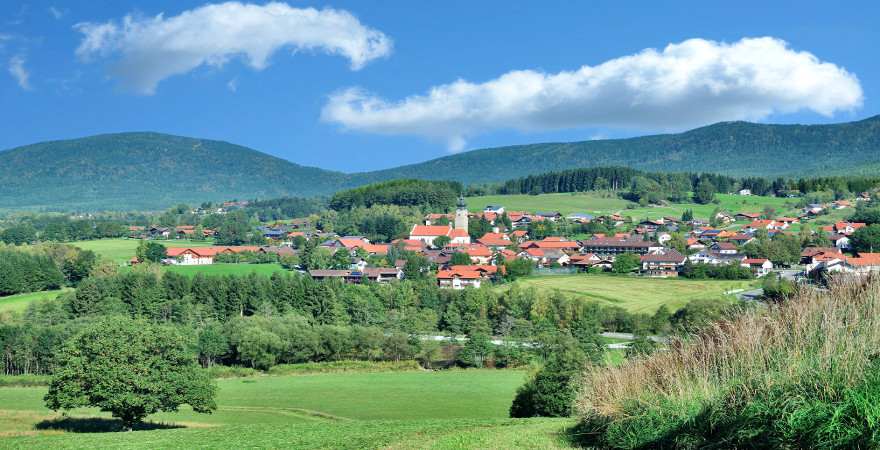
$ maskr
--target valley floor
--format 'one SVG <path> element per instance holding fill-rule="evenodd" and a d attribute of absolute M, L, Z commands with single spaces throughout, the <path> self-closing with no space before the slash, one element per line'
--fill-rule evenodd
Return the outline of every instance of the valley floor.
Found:
<path fill-rule="evenodd" d="M 525 380 L 526 372 L 509 370 L 453 370 L 445 371 L 325 374 L 290 376 L 267 376 L 218 380 L 218 410 L 210 416 L 185 411 L 153 415 L 144 430 L 128 433 L 108 432 L 118 424 L 99 411 L 84 409 L 71 412 L 66 420 L 43 406 L 44 388 L 0 388 L 0 448 L 41 447 L 64 448 L 175 448 L 207 447 L 372 448 L 563 448 L 567 446 L 563 430 L 574 422 L 567 419 L 506 419 L 516 388 Z"/>

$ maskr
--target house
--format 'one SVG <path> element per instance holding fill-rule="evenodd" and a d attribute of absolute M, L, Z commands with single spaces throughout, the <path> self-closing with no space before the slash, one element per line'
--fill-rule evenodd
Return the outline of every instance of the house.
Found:
<path fill-rule="evenodd" d="M 575 241 L 571 241 L 561 237 L 547 237 L 540 241 L 526 241 L 519 245 L 519 248 L 523 249 L 532 248 L 538 248 L 546 250 L 552 249 L 573 252 L 579 251 L 581 244 Z"/>
<path fill-rule="evenodd" d="M 744 233 L 736 233 L 728 238 L 728 241 L 734 244 L 741 246 L 753 241 L 755 239 L 752 235 Z"/>
<path fill-rule="evenodd" d="M 759 219 L 762 215 L 759 213 L 745 213 L 741 212 L 734 215 L 735 219 L 738 221 L 748 220 L 751 221 Z"/>
<path fill-rule="evenodd" d="M 850 235 L 859 229 L 867 226 L 866 223 L 856 222 L 841 222 L 834 223 L 833 227 L 834 231 L 839 234 Z"/>
<path fill-rule="evenodd" d="M 806 247 L 801 253 L 801 264 L 804 264 L 806 273 L 812 272 L 817 268 L 833 260 L 842 260 L 844 256 L 840 249 L 836 247 Z"/>
<path fill-rule="evenodd" d="M 171 231 L 168 227 L 162 227 L 152 226 L 147 232 L 149 238 L 154 239 L 167 239 L 170 237 Z"/>
<path fill-rule="evenodd" d="M 753 274 L 757 277 L 761 277 L 767 275 L 773 267 L 772 262 L 765 258 L 748 258 L 743 261 L 742 265 L 751 269 Z"/>
<path fill-rule="evenodd" d="M 587 253 L 594 253 L 602 257 L 612 257 L 615 255 L 626 253 L 644 254 L 662 249 L 662 246 L 654 242 L 635 238 L 620 238 L 616 237 L 608 238 L 604 237 L 600 238 L 595 237 L 592 239 L 580 241 L 582 252 Z"/>
<path fill-rule="evenodd" d="M 733 222 L 737 219 L 734 216 L 726 212 L 721 211 L 721 212 L 716 213 L 715 218 L 717 221 L 723 224 L 728 224 Z"/>
<path fill-rule="evenodd" d="M 453 214 L 444 214 L 430 213 L 425 216 L 425 225 L 430 226 L 436 224 L 442 220 L 448 223 L 455 219 Z"/>
<path fill-rule="evenodd" d="M 400 247 L 405 251 L 417 252 L 417 253 L 425 251 L 426 245 L 422 240 L 398 239 L 391 242 L 392 246 Z"/>
<path fill-rule="evenodd" d="M 742 189 L 738 191 L 737 194 L 741 196 L 751 196 L 752 194 L 751 190 L 749 189 Z"/>
<path fill-rule="evenodd" d="M 719 242 L 714 244 L 710 247 L 710 251 L 722 255 L 734 255 L 738 253 L 738 249 L 734 243 L 728 242 Z"/>
<path fill-rule="evenodd" d="M 837 234 L 835 233 L 828 236 L 829 239 L 836 248 L 843 250 L 847 250 L 851 248 L 850 238 L 843 234 Z"/>
<path fill-rule="evenodd" d="M 595 218 L 592 214 L 579 213 L 575 213 L 567 216 L 566 215 L 566 219 L 575 222 L 584 224 L 589 223 Z"/>
<path fill-rule="evenodd" d="M 598 267 L 604 269 L 611 269 L 613 264 L 613 260 L 608 258 L 603 258 L 597 255 L 590 253 L 575 255 L 570 256 L 569 266 L 577 268 L 580 271 L 586 271 L 593 267 Z"/>
<path fill-rule="evenodd" d="M 727 264 L 740 264 L 747 258 L 743 255 L 738 253 L 731 254 L 727 253 L 719 253 L 711 251 L 711 249 L 705 249 L 692 255 L 688 256 L 688 260 L 696 264 L 722 265 Z"/>
<path fill-rule="evenodd" d="M 484 213 L 490 213 L 499 214 L 497 215 L 503 214 L 505 210 L 504 206 L 498 205 L 488 205 L 483 209 Z"/>
<path fill-rule="evenodd" d="M 803 210 L 803 213 L 808 216 L 815 216 L 820 214 L 826 209 L 822 204 L 808 204 Z"/>
<path fill-rule="evenodd" d="M 510 233 L 511 237 L 517 241 L 517 243 L 521 243 L 528 239 L 528 232 L 525 230 L 515 230 Z"/>
<path fill-rule="evenodd" d="M 497 249 L 505 248 L 509 246 L 514 245 L 514 243 L 507 234 L 501 233 L 496 233 L 487 233 L 477 240 L 478 243 L 483 245 Z"/>
<path fill-rule="evenodd" d="M 837 200 L 832 203 L 832 208 L 838 210 L 852 207 L 852 203 L 849 200 L 843 199 L 839 200 Z"/>
<path fill-rule="evenodd" d="M 254 246 L 212 246 L 208 247 L 184 247 L 180 248 L 170 247 L 166 249 L 166 257 L 162 263 L 173 265 L 209 265 L 214 263 L 214 258 L 220 254 L 230 254 L 246 252 L 261 252 L 262 248 Z"/>
<path fill-rule="evenodd" d="M 484 273 L 474 270 L 439 270 L 436 276 L 439 287 L 449 289 L 462 289 L 469 287 L 479 288 L 484 278 Z"/>
<path fill-rule="evenodd" d="M 674 249 L 664 248 L 658 251 L 640 256 L 641 270 L 644 275 L 658 277 L 674 277 L 678 275 L 687 258 Z"/>
<path fill-rule="evenodd" d="M 535 211 L 535 216 L 548 220 L 552 221 L 556 221 L 561 218 L 562 218 L 562 214 L 557 211 Z"/>
<path fill-rule="evenodd" d="M 470 258 L 473 264 L 488 264 L 492 261 L 493 252 L 489 247 L 479 244 L 451 244 L 443 249 L 449 254 L 458 252 L 467 254 Z"/>

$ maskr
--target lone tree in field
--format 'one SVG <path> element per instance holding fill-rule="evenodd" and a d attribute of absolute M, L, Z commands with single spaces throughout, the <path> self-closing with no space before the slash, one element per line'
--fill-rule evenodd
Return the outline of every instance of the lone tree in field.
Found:
<path fill-rule="evenodd" d="M 181 404 L 188 404 L 198 413 L 209 413 L 216 409 L 215 398 L 216 387 L 207 375 L 200 370 L 195 357 L 187 348 L 184 337 L 173 329 L 123 317 L 115 317 L 94 323 L 66 342 L 58 357 L 58 366 L 53 376 L 45 401 L 49 408 L 55 410 L 83 407 L 97 407 L 122 420 L 124 429 L 129 431 L 148 415 L 161 411 L 168 412 L 176 411 Z"/>

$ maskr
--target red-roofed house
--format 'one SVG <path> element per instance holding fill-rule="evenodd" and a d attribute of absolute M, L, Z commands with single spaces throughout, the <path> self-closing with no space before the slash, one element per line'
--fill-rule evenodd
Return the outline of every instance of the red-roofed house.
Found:
<path fill-rule="evenodd" d="M 772 262 L 765 258 L 748 258 L 743 261 L 742 265 L 751 269 L 753 273 L 756 277 L 761 277 L 767 275 L 773 267 Z"/>
<path fill-rule="evenodd" d="M 469 287 L 479 288 L 484 277 L 484 273 L 474 270 L 441 270 L 437 272 L 436 277 L 440 288 L 453 289 L 462 289 Z"/>

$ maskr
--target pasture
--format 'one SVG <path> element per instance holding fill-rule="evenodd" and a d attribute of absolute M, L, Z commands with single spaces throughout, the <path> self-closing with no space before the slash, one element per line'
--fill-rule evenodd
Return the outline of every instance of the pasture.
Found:
<path fill-rule="evenodd" d="M 190 266 L 178 265 L 180 266 L 171 265 L 162 267 L 166 271 L 181 274 L 192 277 L 199 273 L 206 275 L 246 275 L 253 273 L 269 276 L 276 272 L 283 272 L 287 270 L 278 264 L 257 264 L 235 263 L 217 263 L 210 265 L 198 265 Z"/>
<path fill-rule="evenodd" d="M 741 212 L 762 212 L 765 207 L 773 207 L 780 215 L 794 212 L 795 202 L 791 199 L 761 196 L 742 196 L 727 194 L 716 194 L 717 204 L 702 205 L 691 203 L 674 203 L 663 206 L 640 207 L 636 204 L 620 198 L 607 196 L 594 192 L 584 192 L 580 193 L 564 193 L 533 195 L 497 195 L 466 198 L 468 206 L 472 212 L 482 211 L 487 205 L 503 205 L 507 210 L 531 212 L 540 211 L 558 211 L 563 214 L 584 213 L 599 215 L 618 213 L 624 216 L 630 216 L 637 220 L 648 218 L 654 219 L 666 216 L 680 217 L 685 210 L 690 209 L 697 218 L 708 219 L 712 212 L 717 208 L 734 213 Z"/>
<path fill-rule="evenodd" d="M 619 306 L 631 312 L 652 314 L 662 305 L 666 305 L 670 310 L 675 311 L 693 299 L 726 299 L 725 292 L 747 288 L 754 284 L 755 280 L 692 280 L 680 278 L 653 278 L 629 276 L 573 274 L 552 276 L 533 276 L 519 279 L 512 284 L 525 289 L 534 288 L 544 292 L 558 291 L 568 295 L 613 306 Z M 502 285 L 495 289 L 509 289 L 511 285 Z"/>
<path fill-rule="evenodd" d="M 266 376 L 218 380 L 218 410 L 210 416 L 184 411 L 150 416 L 153 430 L 130 433 L 58 433 L 65 431 L 83 431 L 87 427 L 107 428 L 106 414 L 87 409 L 73 411 L 68 421 L 54 421 L 60 414 L 47 410 L 41 400 L 47 388 L 0 388 L 0 437 L 0 447 L 60 446 L 74 448 L 103 448 L 109 446 L 144 447 L 227 447 L 368 448 L 392 445 L 396 448 L 457 448 L 464 444 L 468 447 L 489 445 L 494 448 L 528 446 L 548 448 L 565 446 L 556 433 L 572 423 L 568 420 L 515 420 L 505 419 L 516 388 L 524 382 L 526 372 L 507 370 L 453 370 L 436 372 L 398 372 L 327 374 L 291 376 Z"/>
<path fill-rule="evenodd" d="M 84 241 L 77 241 L 70 244 L 85 250 L 91 250 L 101 257 L 120 263 L 126 263 L 134 256 L 140 241 L 137 239 L 119 238 L 117 239 L 103 239 Z M 212 241 L 194 241 L 183 239 L 177 239 L 173 240 L 152 240 L 167 247 L 182 247 L 189 246 L 194 247 L 209 246 L 214 245 Z"/>
<path fill-rule="evenodd" d="M 10 296 L 0 297 L 0 313 L 9 312 L 21 312 L 25 310 L 29 304 L 37 300 L 50 299 L 56 299 L 61 293 L 71 290 L 68 288 L 51 291 L 45 291 L 19 294 Z"/>

